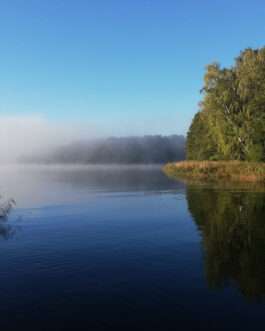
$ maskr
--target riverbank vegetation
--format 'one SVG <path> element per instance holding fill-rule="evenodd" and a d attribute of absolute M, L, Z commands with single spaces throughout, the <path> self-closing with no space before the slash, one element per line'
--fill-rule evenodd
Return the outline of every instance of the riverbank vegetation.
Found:
<path fill-rule="evenodd" d="M 164 168 L 164 172 L 170 177 L 177 179 L 187 179 L 210 180 L 214 181 L 219 180 L 228 180 L 238 182 L 265 182 L 265 163 L 261 162 L 232 161 L 183 161 L 181 162 L 171 163 L 167 164 Z"/>

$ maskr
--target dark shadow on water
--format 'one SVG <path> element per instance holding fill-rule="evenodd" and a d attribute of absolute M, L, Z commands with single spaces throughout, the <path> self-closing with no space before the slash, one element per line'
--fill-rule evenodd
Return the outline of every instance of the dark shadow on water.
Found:
<path fill-rule="evenodd" d="M 250 187 L 242 186 L 230 188 L 222 186 L 208 187 L 189 185 L 187 187 L 187 198 L 189 209 L 198 228 L 201 234 L 204 253 L 204 261 L 207 280 L 210 287 L 216 289 L 229 285 L 237 287 L 240 291 L 247 299 L 257 301 L 263 301 L 265 297 L 265 195 L 263 187 Z"/>
<path fill-rule="evenodd" d="M 9 224 L 8 223 L 7 217 L 3 218 L 0 218 L 0 240 L 5 239 L 3 240 L 7 240 L 13 237 L 15 233 L 15 229 Z"/>

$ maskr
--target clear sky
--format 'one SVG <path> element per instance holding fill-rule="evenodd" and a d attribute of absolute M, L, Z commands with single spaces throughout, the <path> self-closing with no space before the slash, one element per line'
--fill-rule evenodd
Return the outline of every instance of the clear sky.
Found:
<path fill-rule="evenodd" d="M 265 4 L 264 0 L 116 0 L 0 0 L 0 111 L 2 116 L 12 116 L 21 117 L 40 116 L 51 122 L 69 123 L 74 122 L 87 123 L 88 127 L 106 134 L 114 134 L 118 135 L 159 133 L 164 134 L 180 133 L 185 134 L 192 118 L 197 110 L 205 65 L 210 62 L 217 61 L 224 65 L 230 65 L 239 52 L 246 47 L 260 47 L 265 45 Z"/>

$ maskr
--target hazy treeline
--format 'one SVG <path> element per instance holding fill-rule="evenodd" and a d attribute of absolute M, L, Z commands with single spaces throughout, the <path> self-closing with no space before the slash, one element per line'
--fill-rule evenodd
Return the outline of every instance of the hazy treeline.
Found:
<path fill-rule="evenodd" d="M 70 163 L 93 164 L 139 164 L 162 163 L 172 161 L 183 160 L 185 157 L 185 140 L 184 136 L 178 135 L 163 136 L 159 135 L 149 135 L 151 136 L 135 137 L 114 137 L 103 139 L 97 139 L 89 141 L 76 142 L 69 145 L 62 146 L 48 153 L 49 154 L 27 157 L 23 158 L 22 161 L 40 163 Z"/>
<path fill-rule="evenodd" d="M 191 125 L 187 138 L 187 158 L 193 160 L 232 160 L 265 161 L 265 47 L 258 49 L 245 49 L 236 59 L 234 66 L 227 68 L 222 68 L 216 63 L 208 65 L 204 78 L 204 85 L 203 89 L 204 97 L 201 103 L 201 109 L 195 116 Z"/>

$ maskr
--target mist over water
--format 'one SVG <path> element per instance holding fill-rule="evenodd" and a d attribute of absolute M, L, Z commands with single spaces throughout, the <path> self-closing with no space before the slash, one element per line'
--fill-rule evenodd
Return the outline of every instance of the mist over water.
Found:
<path fill-rule="evenodd" d="M 54 125 L 42 118 L 26 118 L 6 118 L 7 127 L 1 129 L 0 186 L 1 200 L 14 199 L 17 204 L 6 217 L 0 217 L 0 241 L 1 259 L 0 282 L 0 327 L 4 330 L 14 330 L 18 325 L 29 330 L 43 329 L 72 330 L 82 321 L 87 329 L 100 330 L 138 328 L 140 324 L 145 329 L 174 330 L 178 327 L 192 329 L 199 327 L 223 330 L 233 329 L 252 330 L 252 320 L 264 326 L 264 244 L 265 194 L 263 189 L 194 186 L 171 180 L 162 172 L 162 164 L 185 158 L 185 137 L 177 135 L 163 136 L 159 135 L 118 137 L 98 137 L 78 126 Z"/>
<path fill-rule="evenodd" d="M 1 182 L 0 189 L 3 196 L 15 198 L 18 207 L 42 207 L 40 206 L 68 203 L 81 203 L 87 198 L 99 193 L 160 193 L 183 188 L 183 184 L 174 182 L 167 178 L 163 173 L 160 165 L 31 165 L 26 164 L 22 165 L 6 165 L 0 167 L 0 174 Z"/>
<path fill-rule="evenodd" d="M 61 121 L 49 120 L 41 115 L 7 116 L 2 115 L 0 118 L 2 125 L 0 131 L 0 164 L 17 163 L 25 162 L 34 163 L 46 163 L 103 164 L 107 163 L 118 164 L 164 163 L 170 161 L 180 160 L 185 158 L 185 137 L 181 135 L 169 135 L 165 136 L 157 134 L 145 134 L 150 130 L 144 129 L 142 133 L 132 135 L 128 129 L 126 136 L 119 136 L 119 132 L 103 130 L 100 126 L 95 126 L 88 121 L 79 122 L 78 120 L 74 121 L 60 120 Z"/>
<path fill-rule="evenodd" d="M 145 329 L 174 330 L 178 327 L 192 329 L 199 327 L 223 330 L 235 329 L 252 330 L 252 320 L 264 326 L 265 291 L 264 286 L 264 244 L 265 194 L 263 188 L 198 186 L 174 181 L 165 176 L 161 168 L 164 163 L 183 159 L 185 155 L 185 137 L 176 135 L 168 136 L 157 135 L 134 137 L 98 137 L 77 126 L 53 125 L 42 118 L 8 118 L 6 128 L 1 129 L 0 192 L 3 199 L 13 198 L 17 203 L 8 216 L 0 218 L 0 244 L 1 256 L 0 291 L 2 300 L 0 307 L 0 327 L 6 330 L 13 330 L 19 325 L 32 331 L 42 325 L 44 329 L 72 330 L 82 320 L 87 327 L 96 330 L 122 330 L 141 325 Z"/>
<path fill-rule="evenodd" d="M 105 134 L 99 130 L 93 129 L 89 122 L 84 123 L 80 123 L 77 121 L 70 122 L 61 120 L 61 121 L 50 120 L 40 115 L 29 115 L 13 116 L 1 115 L 0 120 L 2 124 L 0 131 L 0 147 L 1 151 L 0 156 L 0 163 L 16 163 L 21 157 L 39 155 L 45 154 L 55 149 L 64 144 L 69 144 L 73 141 L 85 139 L 91 139 Z"/>

